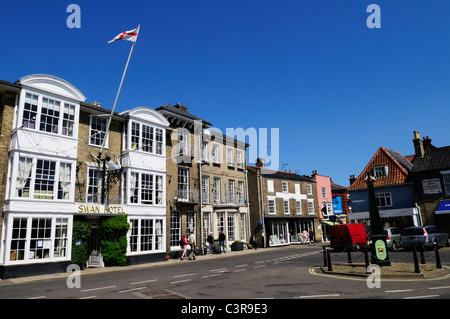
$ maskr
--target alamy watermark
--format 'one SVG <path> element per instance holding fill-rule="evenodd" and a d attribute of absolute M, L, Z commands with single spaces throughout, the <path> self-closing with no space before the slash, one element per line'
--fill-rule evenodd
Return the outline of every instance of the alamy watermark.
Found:
<path fill-rule="evenodd" d="M 251 162 L 260 158 L 265 160 L 265 167 L 268 173 L 277 171 L 279 167 L 279 128 L 261 128 L 257 129 L 252 127 L 247 129 L 239 128 L 227 128 L 225 134 L 219 128 L 206 128 L 201 121 L 195 119 L 193 127 L 193 140 L 191 137 L 189 128 L 183 127 L 179 127 L 171 132 L 172 152 L 168 155 L 175 163 L 180 164 L 180 163 L 191 164 L 194 157 L 197 163 L 201 163 L 205 161 L 218 164 L 225 162 L 230 165 L 244 168 L 247 159 L 243 157 L 246 153 L 245 151 L 248 145 L 247 155 Z M 241 155 L 235 154 L 235 150 L 241 151 Z"/>
<path fill-rule="evenodd" d="M 81 28 L 81 7 L 77 4 L 69 4 L 67 7 L 66 12 L 71 14 L 66 18 L 66 24 L 68 28 L 72 29 L 76 28 L 77 29 Z M 381 28 L 381 9 L 379 5 L 375 4 L 370 4 L 365 11 L 370 14 L 366 20 L 366 24 L 368 28 L 372 29 L 377 28 Z"/>
<path fill-rule="evenodd" d="M 367 273 L 370 273 L 366 280 L 366 284 L 369 289 L 377 288 L 381 288 L 381 267 L 375 264 L 370 264 L 367 268 Z"/>

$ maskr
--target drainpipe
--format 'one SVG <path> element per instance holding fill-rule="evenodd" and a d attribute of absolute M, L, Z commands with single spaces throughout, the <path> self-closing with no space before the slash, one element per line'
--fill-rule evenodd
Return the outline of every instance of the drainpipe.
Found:
<path fill-rule="evenodd" d="M 261 211 L 260 209 L 261 215 L 261 219 L 263 222 L 263 229 L 262 244 L 265 249 L 266 245 L 265 238 L 266 234 L 266 230 L 264 216 L 264 205 L 263 192 L 263 188 L 261 170 L 259 173 L 260 184 L 260 188 L 261 206 Z"/>
<path fill-rule="evenodd" d="M 249 200 L 248 183 L 248 176 L 247 178 L 248 169 L 246 169 L 245 172 L 246 193 L 247 215 L 247 228 L 248 232 L 247 234 L 247 238 L 251 238 L 249 237 L 252 236 L 251 232 L 250 217 Z"/>

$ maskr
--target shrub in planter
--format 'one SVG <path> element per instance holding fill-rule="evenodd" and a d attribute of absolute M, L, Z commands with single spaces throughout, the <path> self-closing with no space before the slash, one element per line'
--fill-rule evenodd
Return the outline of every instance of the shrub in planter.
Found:
<path fill-rule="evenodd" d="M 71 259 L 73 264 L 77 264 L 80 268 L 84 268 L 88 259 L 88 250 L 89 240 L 92 231 L 91 226 L 89 222 L 75 221 L 73 223 L 72 248 Z"/>
<path fill-rule="evenodd" d="M 126 215 L 119 215 L 105 219 L 100 226 L 100 230 L 103 260 L 106 266 L 123 266 L 127 264 L 126 252 L 127 250 L 127 239 L 126 235 L 130 227 Z"/>

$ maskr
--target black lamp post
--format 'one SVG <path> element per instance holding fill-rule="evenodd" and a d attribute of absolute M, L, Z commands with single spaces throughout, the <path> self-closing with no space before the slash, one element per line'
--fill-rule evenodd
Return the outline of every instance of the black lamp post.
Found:
<path fill-rule="evenodd" d="M 386 242 L 386 238 L 380 216 L 376 200 L 373 182 L 377 179 L 374 177 L 373 172 L 367 173 L 366 181 L 368 188 L 369 211 L 370 223 L 371 230 L 370 231 L 371 246 L 370 247 L 372 258 L 372 263 L 381 266 L 391 266 L 391 262 L 389 260 L 388 252 Z"/>

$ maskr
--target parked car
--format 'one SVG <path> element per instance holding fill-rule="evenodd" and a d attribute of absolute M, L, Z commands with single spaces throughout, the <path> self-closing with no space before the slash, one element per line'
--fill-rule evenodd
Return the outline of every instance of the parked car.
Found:
<path fill-rule="evenodd" d="M 417 227 L 408 227 L 404 229 L 401 238 L 401 245 L 405 247 L 411 247 L 417 245 L 422 245 L 425 247 L 432 247 L 436 245 L 441 246 L 449 245 L 449 241 L 448 234 L 440 230 L 436 226 L 430 225 L 429 226 Z"/>
<path fill-rule="evenodd" d="M 367 243 L 368 238 L 366 230 L 363 224 L 356 223 L 354 224 L 347 224 L 335 225 L 331 227 L 330 234 L 330 245 L 336 249 L 348 247 L 352 247 L 358 250 L 362 247 L 367 246 L 368 242 Z"/>
<path fill-rule="evenodd" d="M 401 240 L 400 242 L 401 234 L 401 230 L 395 227 L 385 227 L 384 230 L 385 234 L 387 235 L 386 240 L 387 248 L 392 250 L 395 251 L 399 248 L 401 247 Z"/>

